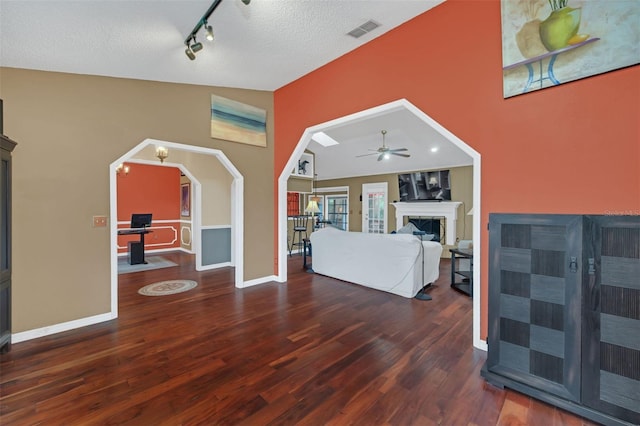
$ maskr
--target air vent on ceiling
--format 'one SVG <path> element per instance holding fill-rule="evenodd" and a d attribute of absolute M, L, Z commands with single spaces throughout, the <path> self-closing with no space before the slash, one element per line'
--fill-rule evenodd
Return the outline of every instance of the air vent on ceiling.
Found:
<path fill-rule="evenodd" d="M 358 38 L 367 33 L 379 27 L 381 24 L 378 23 L 372 20 L 370 20 L 348 32 L 348 36 L 349 35 L 355 38 Z"/>

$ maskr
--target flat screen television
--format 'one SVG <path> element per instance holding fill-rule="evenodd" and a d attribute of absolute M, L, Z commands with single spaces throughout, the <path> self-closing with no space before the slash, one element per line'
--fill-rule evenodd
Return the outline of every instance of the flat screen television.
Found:
<path fill-rule="evenodd" d="M 451 200 L 451 192 L 449 174 L 449 170 L 441 170 L 437 171 L 427 171 L 398 174 L 400 201 L 404 202 L 421 201 L 436 201 Z"/>
<path fill-rule="evenodd" d="M 152 218 L 152 214 L 148 214 L 144 213 L 146 214 L 132 214 L 131 219 L 131 223 L 130 228 L 134 229 L 137 228 L 146 228 L 151 226 Z"/>

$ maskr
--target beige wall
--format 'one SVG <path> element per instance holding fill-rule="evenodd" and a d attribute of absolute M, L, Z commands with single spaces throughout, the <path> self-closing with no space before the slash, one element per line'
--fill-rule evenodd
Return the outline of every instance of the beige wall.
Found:
<path fill-rule="evenodd" d="M 313 179 L 294 177 L 290 177 L 287 182 L 287 191 L 292 192 L 311 193 L 313 188 Z"/>
<path fill-rule="evenodd" d="M 13 333 L 20 332 L 110 312 L 110 243 L 109 228 L 92 228 L 92 215 L 109 215 L 109 164 L 147 138 L 152 138 L 222 150 L 244 176 L 245 207 L 245 238 L 244 279 L 249 280 L 273 274 L 273 100 L 271 92 L 177 84 L 0 68 L 0 96 L 4 101 L 4 133 L 19 143 L 13 156 Z M 210 97 L 212 93 L 262 108 L 267 110 L 267 148 L 263 148 L 210 138 Z M 262 205 L 262 210 L 250 209 L 250 205 Z"/>
<path fill-rule="evenodd" d="M 232 176 L 215 156 L 211 155 L 180 150 L 170 149 L 166 163 L 181 164 L 201 183 L 202 201 L 202 209 L 201 222 L 202 226 L 225 225 L 231 225 L 231 185 L 233 180 Z M 149 145 L 134 155 L 133 159 L 157 161 L 154 145 Z"/>
<path fill-rule="evenodd" d="M 350 178 L 317 181 L 316 186 L 320 188 L 326 187 L 349 186 L 349 231 L 362 232 L 362 203 L 360 199 L 363 184 L 368 183 L 386 182 L 388 186 L 388 195 L 390 203 L 399 199 L 398 174 L 394 173 Z M 473 166 L 449 168 L 452 197 L 452 201 L 460 201 L 464 204 L 458 210 L 457 236 L 460 240 L 467 239 L 472 239 L 472 217 L 466 214 L 471 208 L 473 204 Z M 395 209 L 391 205 L 388 209 L 389 221 L 389 231 L 395 230 Z M 444 246 L 443 257 L 450 257 L 448 250 L 451 246 Z"/>

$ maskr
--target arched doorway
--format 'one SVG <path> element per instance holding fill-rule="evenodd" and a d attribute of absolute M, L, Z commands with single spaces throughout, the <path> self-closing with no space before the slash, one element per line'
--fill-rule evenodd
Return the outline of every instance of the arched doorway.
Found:
<path fill-rule="evenodd" d="M 278 180 L 278 281 L 283 282 L 287 280 L 287 207 L 286 203 L 287 193 L 287 182 L 291 171 L 296 165 L 296 161 L 303 153 L 315 133 L 325 131 L 332 128 L 391 113 L 401 110 L 405 110 L 412 114 L 443 137 L 447 142 L 452 144 L 470 156 L 473 162 L 473 201 L 474 211 L 473 218 L 474 264 L 481 265 L 480 251 L 481 241 L 480 225 L 481 209 L 480 203 L 481 173 L 481 155 L 467 144 L 411 103 L 405 99 L 395 101 L 310 127 L 304 131 L 282 172 Z M 486 350 L 486 342 L 480 338 L 480 267 L 474 268 L 473 284 L 473 343 L 475 347 Z"/>
<path fill-rule="evenodd" d="M 231 235 L 232 263 L 235 268 L 235 286 L 241 289 L 244 285 L 244 249 L 243 245 L 244 223 L 243 197 L 244 187 L 243 177 L 222 151 L 216 149 L 206 148 L 153 139 L 145 139 L 145 140 L 110 164 L 110 232 L 111 240 L 110 244 L 111 266 L 111 315 L 117 318 L 118 306 L 117 238 L 117 196 L 116 169 L 119 164 L 129 161 L 144 151 L 157 146 L 163 146 L 171 152 L 191 153 L 209 156 L 218 161 L 232 177 L 230 206 L 231 212 Z M 201 250 L 200 241 L 196 235 L 200 234 L 201 220 L 202 197 L 199 193 L 199 183 L 194 176 L 190 176 L 194 183 L 194 202 L 192 207 L 193 213 L 193 227 L 192 231 L 196 258 Z M 165 161 L 168 166 L 180 168 L 184 172 L 188 174 L 187 160 L 181 161 L 176 162 Z M 157 160 L 150 158 L 137 158 L 133 161 L 141 163 L 157 164 Z M 207 269 L 200 261 L 200 270 Z"/>

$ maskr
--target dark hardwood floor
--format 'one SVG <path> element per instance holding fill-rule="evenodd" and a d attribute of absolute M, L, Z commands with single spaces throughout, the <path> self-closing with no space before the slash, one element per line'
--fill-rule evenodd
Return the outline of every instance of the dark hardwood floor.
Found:
<path fill-rule="evenodd" d="M 434 301 L 408 299 L 302 271 L 302 258 L 294 255 L 289 261 L 289 281 L 285 284 L 271 283 L 241 290 L 233 287 L 233 270 L 229 268 L 200 273 L 194 270 L 192 256 L 176 252 L 162 255 L 178 262 L 180 266 L 119 276 L 119 318 L 109 322 L 13 345 L 9 353 L 0 355 L 0 425 L 95 425 L 114 424 L 149 425 L 504 425 L 589 425 L 593 423 L 519 394 L 490 386 L 479 375 L 487 354 L 472 348 L 472 299 L 449 288 L 449 261 L 443 260 L 439 279 L 430 291 Z M 138 288 L 153 282 L 179 278 L 196 280 L 199 284 L 194 290 L 169 296 L 149 297 L 137 294 Z"/>

